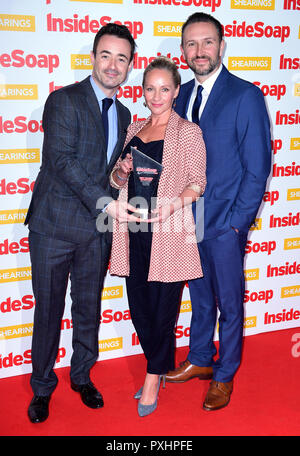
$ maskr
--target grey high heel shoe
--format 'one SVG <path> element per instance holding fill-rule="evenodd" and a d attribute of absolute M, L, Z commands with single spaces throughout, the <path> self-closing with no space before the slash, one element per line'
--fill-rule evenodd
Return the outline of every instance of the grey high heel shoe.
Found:
<path fill-rule="evenodd" d="M 140 417 L 143 417 L 148 415 L 155 411 L 155 410 L 157 407 L 157 403 L 158 395 L 160 387 L 161 381 L 163 381 L 163 388 L 165 388 L 165 375 L 160 375 L 159 378 L 156 396 L 154 403 L 147 405 L 141 404 L 139 399 L 138 406 L 138 413 Z M 135 394 L 138 394 L 141 390 L 141 395 L 142 393 L 142 388 Z"/>
<path fill-rule="evenodd" d="M 143 389 L 143 387 L 142 387 L 135 393 L 134 398 L 135 399 L 140 399 L 142 395 Z"/>

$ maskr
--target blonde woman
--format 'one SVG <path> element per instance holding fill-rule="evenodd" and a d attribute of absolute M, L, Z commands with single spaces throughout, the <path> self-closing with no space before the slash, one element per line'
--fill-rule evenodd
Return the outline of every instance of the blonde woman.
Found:
<path fill-rule="evenodd" d="M 143 85 L 145 102 L 151 113 L 147 120 L 135 122 L 129 126 L 123 152 L 111 175 L 111 185 L 120 189 L 119 201 L 129 201 L 137 195 L 132 170 L 131 146 L 136 148 L 163 166 L 156 193 L 156 207 L 152 212 L 153 218 L 140 222 L 140 229 L 131 229 L 131 224 L 121 224 L 115 221 L 114 230 L 110 273 L 126 277 L 127 293 L 132 320 L 147 361 L 147 370 L 144 384 L 135 396 L 138 400 L 138 412 L 140 416 L 147 416 L 156 409 L 159 389 L 162 377 L 174 367 L 174 328 L 184 281 L 201 277 L 202 273 L 195 233 L 191 202 L 197 200 L 204 191 L 206 183 L 205 171 L 206 165 L 206 153 L 201 130 L 197 125 L 179 117 L 172 108 L 180 87 L 180 77 L 175 63 L 165 57 L 160 57 L 151 62 L 144 72 Z"/>

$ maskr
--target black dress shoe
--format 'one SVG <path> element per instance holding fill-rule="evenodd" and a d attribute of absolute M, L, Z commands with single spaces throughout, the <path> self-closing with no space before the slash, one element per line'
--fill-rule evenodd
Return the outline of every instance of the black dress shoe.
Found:
<path fill-rule="evenodd" d="M 44 421 L 48 418 L 49 412 L 49 403 L 51 396 L 39 396 L 35 395 L 32 400 L 29 406 L 28 410 L 28 414 L 29 418 L 32 423 L 40 423 Z"/>
<path fill-rule="evenodd" d="M 101 393 L 97 391 L 95 387 L 92 382 L 87 383 L 87 384 L 80 385 L 74 384 L 76 383 L 71 382 L 71 386 L 73 390 L 80 393 L 83 403 L 87 406 L 94 409 L 100 408 L 104 406 L 104 402 Z"/>

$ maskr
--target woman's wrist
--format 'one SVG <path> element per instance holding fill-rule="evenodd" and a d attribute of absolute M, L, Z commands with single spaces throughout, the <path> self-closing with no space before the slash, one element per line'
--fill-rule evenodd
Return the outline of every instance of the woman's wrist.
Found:
<path fill-rule="evenodd" d="M 182 200 L 179 195 L 178 197 L 173 200 L 170 205 L 171 214 L 172 214 L 178 210 L 182 208 L 183 204 Z"/>
<path fill-rule="evenodd" d="M 128 173 L 127 175 L 124 174 L 122 175 L 126 177 L 123 177 L 121 176 L 119 171 L 117 169 L 115 173 L 115 174 L 118 179 L 123 182 L 127 181 L 128 177 Z"/>
<path fill-rule="evenodd" d="M 120 168 L 117 168 L 113 173 L 113 179 L 119 183 L 119 185 L 123 186 L 127 182 L 129 174 L 123 172 Z"/>

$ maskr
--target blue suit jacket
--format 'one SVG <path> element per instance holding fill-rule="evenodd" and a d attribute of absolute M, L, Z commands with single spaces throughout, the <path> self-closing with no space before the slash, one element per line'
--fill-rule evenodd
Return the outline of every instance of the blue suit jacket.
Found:
<path fill-rule="evenodd" d="M 97 200 L 101 197 L 105 197 L 109 200 L 114 196 L 108 179 L 112 169 L 122 150 L 131 116 L 129 110 L 116 99 L 116 105 L 118 116 L 118 140 L 109 163 L 107 163 L 107 158 L 103 125 L 99 105 L 95 94 L 90 82 L 90 76 L 78 83 L 70 85 L 51 93 L 46 102 L 43 115 L 43 122 L 44 136 L 41 168 L 36 181 L 31 202 L 25 222 L 30 230 L 56 238 L 73 242 L 84 242 L 96 233 L 96 219 L 101 209 L 96 209 Z"/>
<path fill-rule="evenodd" d="M 266 108 L 263 94 L 256 86 L 233 75 L 223 66 L 222 70 L 216 81 L 210 94 L 201 117 L 200 123 L 207 151 L 207 185 L 204 195 L 204 239 L 214 238 L 228 230 L 233 226 L 244 232 L 248 232 L 249 228 L 254 221 L 265 190 L 266 181 L 270 172 L 271 164 L 271 144 L 269 119 Z M 181 86 L 175 109 L 180 116 L 185 119 L 189 102 L 195 83 L 194 79 Z"/>

